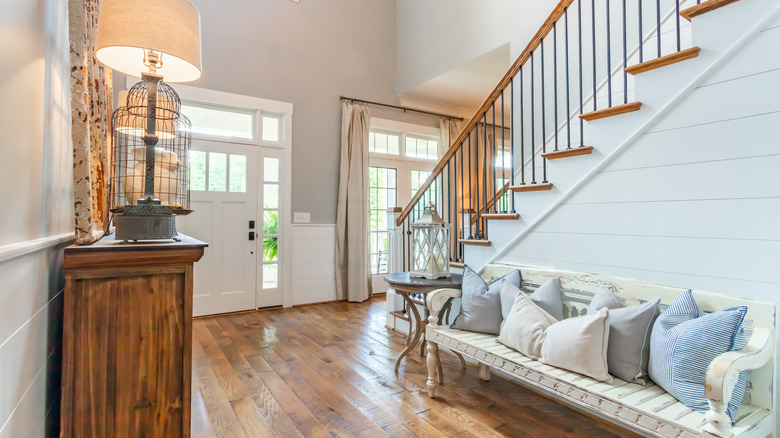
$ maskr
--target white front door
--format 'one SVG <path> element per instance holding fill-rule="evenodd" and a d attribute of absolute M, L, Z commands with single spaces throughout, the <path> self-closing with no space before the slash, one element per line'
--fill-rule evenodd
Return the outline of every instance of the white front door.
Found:
<path fill-rule="evenodd" d="M 179 231 L 209 244 L 202 259 L 195 264 L 193 314 L 197 316 L 257 309 L 257 270 L 263 241 L 258 237 L 262 232 L 263 223 L 258 214 L 258 146 L 197 139 L 193 139 L 190 166 L 191 177 L 190 202 L 193 213 L 187 216 L 179 217 L 177 227 Z M 250 221 L 254 221 L 254 230 L 250 226 Z"/>

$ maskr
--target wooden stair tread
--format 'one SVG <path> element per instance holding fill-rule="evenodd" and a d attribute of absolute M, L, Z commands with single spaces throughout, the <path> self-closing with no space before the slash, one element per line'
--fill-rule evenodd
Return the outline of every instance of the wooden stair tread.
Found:
<path fill-rule="evenodd" d="M 652 70 L 690 59 L 697 57 L 700 51 L 700 47 L 691 47 L 691 48 L 680 51 L 648 61 L 625 68 L 626 73 L 634 75 Z"/>
<path fill-rule="evenodd" d="M 391 311 L 390 314 L 397 318 L 407 321 L 409 321 L 409 317 L 408 315 L 403 313 L 403 311 Z"/>
<path fill-rule="evenodd" d="M 687 8 L 680 12 L 680 16 L 690 21 L 694 17 L 707 13 L 725 6 L 740 0 L 708 0 L 692 7 Z"/>
<path fill-rule="evenodd" d="M 582 114 L 578 117 L 586 121 L 590 121 L 622 114 L 637 111 L 641 108 L 641 102 L 630 102 L 630 103 L 619 105 L 604 109 Z"/>
<path fill-rule="evenodd" d="M 553 183 L 538 183 L 536 184 L 528 184 L 516 186 L 510 186 L 509 189 L 515 192 L 543 191 L 552 189 Z"/>
<path fill-rule="evenodd" d="M 575 147 L 568 149 L 561 149 L 561 150 L 543 153 L 541 156 L 546 159 L 550 160 L 575 156 L 591 154 L 593 150 L 593 146 L 581 146 L 579 147 Z"/>
<path fill-rule="evenodd" d="M 449 266 L 455 268 L 462 268 L 466 267 L 466 264 L 461 262 L 449 262 Z"/>
<path fill-rule="evenodd" d="M 488 240 L 478 239 L 459 239 L 459 243 L 461 243 L 465 245 L 486 246 L 490 246 L 491 244 L 492 243 Z"/>
<path fill-rule="evenodd" d="M 514 220 L 519 219 L 520 215 L 517 213 L 488 213 L 481 215 L 482 218 L 490 220 Z"/>

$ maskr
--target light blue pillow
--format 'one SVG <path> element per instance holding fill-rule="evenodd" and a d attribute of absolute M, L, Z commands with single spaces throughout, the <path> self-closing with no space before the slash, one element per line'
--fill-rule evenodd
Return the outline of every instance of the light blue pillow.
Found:
<path fill-rule="evenodd" d="M 686 406 L 698 412 L 706 412 L 709 408 L 705 394 L 705 379 L 708 366 L 714 358 L 723 353 L 743 348 L 747 340 L 742 325 L 747 309 L 743 306 L 723 310 L 705 315 L 701 313 L 690 290 L 682 293 L 658 318 L 653 327 L 650 345 L 650 358 L 648 370 L 651 379 Z M 733 419 L 743 399 L 746 385 L 746 376 L 744 372 L 740 374 L 727 409 L 728 416 Z"/>

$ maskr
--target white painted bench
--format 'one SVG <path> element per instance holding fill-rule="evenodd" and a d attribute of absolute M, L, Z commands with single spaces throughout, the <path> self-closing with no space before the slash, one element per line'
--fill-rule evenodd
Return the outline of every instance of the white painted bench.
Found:
<path fill-rule="evenodd" d="M 747 346 L 742 351 L 725 353 L 714 360 L 708 368 L 706 386 L 710 409 L 706 414 L 692 411 L 651 381 L 645 386 L 630 383 L 614 378 L 611 384 L 596 381 L 591 378 L 543 364 L 497 342 L 496 336 L 450 329 L 443 315 L 449 306 L 459 301 L 461 290 L 440 289 L 427 294 L 427 304 L 431 315 L 426 330 L 428 344 L 427 363 L 429 375 L 427 382 L 429 396 L 434 398 L 438 384 L 443 383 L 438 350 L 439 345 L 476 360 L 480 365 L 480 378 L 489 380 L 491 367 L 527 386 L 550 395 L 570 405 L 621 425 L 646 436 L 693 438 L 715 436 L 765 437 L 775 436 L 774 373 L 775 351 L 774 347 L 775 303 L 762 302 L 693 290 L 695 300 L 702 311 L 710 312 L 742 305 L 748 306 L 745 327 L 750 338 Z M 660 297 L 662 311 L 686 289 L 603 275 L 531 269 L 502 265 L 489 265 L 482 275 L 488 280 L 499 277 L 515 269 L 521 269 L 524 290 L 530 292 L 551 278 L 560 276 L 564 300 L 564 318 L 583 314 L 598 286 L 603 283 L 628 306 Z M 748 370 L 748 389 L 733 427 L 724 413 L 738 374 L 741 370 Z"/>

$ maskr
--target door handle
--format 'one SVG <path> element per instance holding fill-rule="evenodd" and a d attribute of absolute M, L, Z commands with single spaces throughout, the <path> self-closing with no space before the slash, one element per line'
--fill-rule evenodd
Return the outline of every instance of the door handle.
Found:
<path fill-rule="evenodd" d="M 249 234 L 249 239 L 250 241 L 254 241 L 255 239 L 255 232 L 250 231 Z"/>

